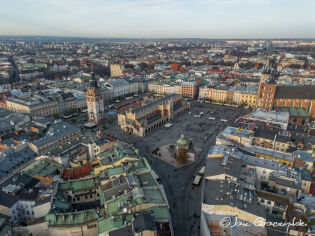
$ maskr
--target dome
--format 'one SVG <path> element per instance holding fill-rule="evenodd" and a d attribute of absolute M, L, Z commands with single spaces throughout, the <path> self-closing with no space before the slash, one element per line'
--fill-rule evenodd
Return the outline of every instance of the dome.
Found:
<path fill-rule="evenodd" d="M 184 134 L 182 134 L 180 139 L 178 140 L 177 140 L 176 144 L 181 146 L 185 146 L 188 145 L 188 139 L 185 138 Z"/>

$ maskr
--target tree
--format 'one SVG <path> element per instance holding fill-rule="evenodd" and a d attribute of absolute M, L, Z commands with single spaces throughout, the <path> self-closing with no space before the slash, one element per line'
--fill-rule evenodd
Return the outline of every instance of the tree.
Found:
<path fill-rule="evenodd" d="M 78 66 L 79 68 L 80 64 L 80 61 L 78 59 L 74 59 L 74 60 L 70 62 L 70 66 Z"/>
<path fill-rule="evenodd" d="M 124 67 L 127 68 L 134 69 L 134 65 L 132 64 L 125 64 Z"/>
<path fill-rule="evenodd" d="M 172 144 L 170 145 L 169 146 L 169 151 L 172 152 L 174 151 L 175 147 L 176 146 Z"/>
<path fill-rule="evenodd" d="M 64 112 L 65 115 L 70 115 L 77 112 L 77 110 L 73 108 L 71 109 L 69 109 Z"/>
<path fill-rule="evenodd" d="M 141 70 L 142 71 L 146 71 L 148 69 L 148 65 L 144 62 L 141 62 L 139 65 L 139 66 Z"/>
<path fill-rule="evenodd" d="M 53 118 L 58 119 L 60 119 L 60 115 L 58 113 L 54 113 L 56 114 L 53 114 Z"/>
<path fill-rule="evenodd" d="M 181 163 L 185 164 L 186 162 L 187 164 L 187 157 L 188 157 L 186 148 L 184 147 L 179 147 L 178 150 L 177 160 Z"/>
<path fill-rule="evenodd" d="M 268 183 L 263 181 L 261 183 L 261 188 L 264 189 L 268 188 Z"/>
<path fill-rule="evenodd" d="M 245 108 L 246 104 L 245 103 L 241 103 L 239 106 L 239 108 Z"/>

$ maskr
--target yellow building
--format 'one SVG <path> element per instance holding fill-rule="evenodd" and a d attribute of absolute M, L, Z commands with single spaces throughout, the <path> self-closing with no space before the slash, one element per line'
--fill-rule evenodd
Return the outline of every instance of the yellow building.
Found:
<path fill-rule="evenodd" d="M 294 162 L 294 158 L 291 154 L 283 152 L 277 151 L 270 149 L 254 147 L 256 148 L 250 148 L 246 147 L 246 149 L 251 149 L 251 151 L 255 153 L 256 156 L 265 158 L 271 160 L 279 162 L 281 164 L 285 165 L 289 167 L 293 167 Z"/>
<path fill-rule="evenodd" d="M 112 64 L 111 63 L 110 68 L 111 77 L 119 77 L 123 75 L 123 72 L 120 65 L 118 64 Z"/>
<path fill-rule="evenodd" d="M 154 93 L 160 94 L 163 95 L 172 93 L 171 88 L 170 90 L 171 86 L 166 84 L 151 83 L 149 84 L 148 85 L 148 91 Z"/>
<path fill-rule="evenodd" d="M 278 151 L 285 152 L 289 151 L 288 150 L 291 145 L 291 141 L 289 137 L 280 135 L 277 133 L 273 131 L 266 128 L 264 129 L 260 129 L 255 131 L 253 143 L 255 146 L 272 149 Z"/>
<path fill-rule="evenodd" d="M 208 98 L 216 102 L 226 102 L 227 98 L 227 90 L 211 88 L 209 88 L 208 93 Z"/>
<path fill-rule="evenodd" d="M 255 107 L 256 105 L 256 97 L 257 97 L 256 93 L 251 93 L 246 91 L 241 93 L 241 103 L 248 105 L 246 106 Z"/>

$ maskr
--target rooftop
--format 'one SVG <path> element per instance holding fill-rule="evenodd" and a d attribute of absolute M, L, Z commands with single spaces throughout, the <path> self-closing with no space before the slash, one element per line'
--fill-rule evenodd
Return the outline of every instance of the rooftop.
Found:
<path fill-rule="evenodd" d="M 4 150 L 0 152 L 0 178 L 1 178 L 13 172 L 15 169 L 20 167 L 29 161 L 35 158 L 36 157 L 36 153 L 31 150 L 28 146 L 24 144 L 20 144 L 15 147 Z"/>
<path fill-rule="evenodd" d="M 315 86 L 277 86 L 276 88 L 275 99 L 315 99 Z"/>
<path fill-rule="evenodd" d="M 109 217 L 104 219 L 100 219 L 98 222 L 98 234 L 102 234 L 107 232 L 114 231 L 112 230 L 123 228 L 124 226 L 122 219 L 118 216 L 113 216 L 115 217 Z"/>
<path fill-rule="evenodd" d="M 306 118 L 310 117 L 309 116 L 308 112 L 305 108 L 301 107 L 277 107 L 276 110 L 280 112 L 284 112 L 289 113 L 290 118 L 291 117 Z"/>
<path fill-rule="evenodd" d="M 57 173 L 59 172 L 57 171 L 62 169 L 62 165 L 50 160 L 46 158 L 42 158 L 42 159 L 35 160 L 35 161 L 31 163 L 23 169 L 20 171 L 23 173 L 25 173 L 31 176 L 46 176 L 57 175 L 61 172 Z"/>
<path fill-rule="evenodd" d="M 38 147 L 51 142 L 65 136 L 73 133 L 80 130 L 78 128 L 68 123 L 64 122 L 59 122 L 52 124 L 47 131 L 44 137 L 34 141 L 33 144 Z"/>
<path fill-rule="evenodd" d="M 155 101 L 138 108 L 137 108 L 133 111 L 136 113 L 142 112 L 154 106 L 156 106 L 160 104 L 167 103 L 165 102 L 169 101 L 173 99 L 177 99 L 182 97 L 181 95 L 175 94 L 171 94 Z"/>
<path fill-rule="evenodd" d="M 311 152 L 306 152 L 301 150 L 297 150 L 293 152 L 292 151 L 293 156 L 305 162 L 312 162 L 313 164 L 314 160 L 314 154 L 310 153 Z"/>
<path fill-rule="evenodd" d="M 252 133 L 254 131 L 243 129 L 237 128 L 235 127 L 227 126 L 222 132 L 223 135 L 235 135 L 245 137 L 249 137 Z"/>
<path fill-rule="evenodd" d="M 223 157 L 219 157 L 207 158 L 205 174 L 205 176 L 215 176 L 219 175 L 224 174 L 238 178 L 239 178 L 241 169 L 241 160 L 238 158 L 231 156 L 227 154 Z"/>
<path fill-rule="evenodd" d="M 294 161 L 292 154 L 278 151 L 272 150 L 274 149 L 270 149 L 259 147 L 243 147 L 239 149 L 242 151 L 248 151 L 249 153 L 256 154 L 262 154 L 268 156 L 275 157 L 273 158 L 281 159 L 292 162 Z"/>
<path fill-rule="evenodd" d="M 24 98 L 10 97 L 6 99 L 6 100 L 14 102 L 22 105 L 29 106 L 34 106 L 46 103 L 48 103 L 53 101 L 55 101 L 50 98 L 43 97 L 37 96 L 33 96 L 35 97 Z"/>
<path fill-rule="evenodd" d="M 286 124 L 289 120 L 289 113 L 287 112 L 280 112 L 269 111 L 261 110 L 257 110 L 253 112 L 248 116 L 251 117 L 266 120 L 271 121 L 275 121 L 286 122 Z"/>
<path fill-rule="evenodd" d="M 239 209 L 250 213 L 260 217 L 265 217 L 265 211 L 263 206 L 258 204 L 254 192 L 247 189 L 243 189 L 242 191 L 238 191 L 239 187 L 235 184 L 226 180 L 213 180 L 205 179 L 204 192 L 204 204 L 211 205 L 229 205 L 233 207 L 237 207 Z"/>
<path fill-rule="evenodd" d="M 277 171 L 278 170 L 281 168 L 281 164 L 278 162 L 267 159 L 261 157 L 257 157 L 244 154 L 242 152 L 239 152 L 235 153 L 235 156 L 239 157 L 244 163 L 249 165 L 251 166 L 264 168 Z"/>
<path fill-rule="evenodd" d="M 64 191 L 81 191 L 83 190 L 94 189 L 98 183 L 98 178 L 84 178 L 86 179 L 81 179 L 68 181 L 64 181 L 59 183 L 59 190 Z"/>
<path fill-rule="evenodd" d="M 49 225 L 52 226 L 65 226 L 82 225 L 92 221 L 96 221 L 99 217 L 95 209 L 90 210 L 73 212 L 51 214 L 46 214 L 45 220 L 48 221 Z"/>

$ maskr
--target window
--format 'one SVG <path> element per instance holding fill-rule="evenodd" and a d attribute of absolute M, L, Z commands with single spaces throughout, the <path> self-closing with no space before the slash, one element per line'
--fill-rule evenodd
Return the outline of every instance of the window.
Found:
<path fill-rule="evenodd" d="M 271 201 L 269 199 L 267 202 L 268 205 L 271 205 Z"/>
<path fill-rule="evenodd" d="M 87 225 L 88 230 L 89 229 L 98 227 L 97 226 L 96 224 L 90 224 L 92 225 Z"/>

